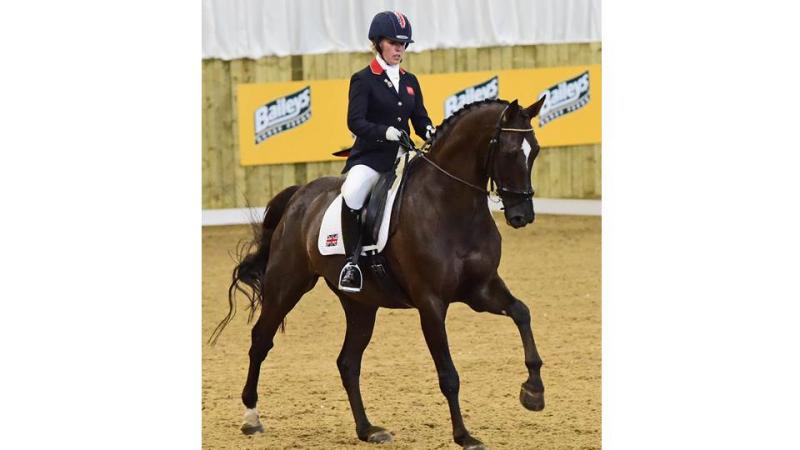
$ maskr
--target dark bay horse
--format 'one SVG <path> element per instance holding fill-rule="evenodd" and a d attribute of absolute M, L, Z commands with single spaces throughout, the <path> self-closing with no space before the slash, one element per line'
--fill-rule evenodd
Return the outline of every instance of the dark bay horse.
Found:
<path fill-rule="evenodd" d="M 449 303 L 461 300 L 476 311 L 509 316 L 518 327 L 524 349 L 524 358 L 529 374 L 521 388 L 520 401 L 525 408 L 535 411 L 544 409 L 544 388 L 540 373 L 542 363 L 533 338 L 529 309 L 509 291 L 497 272 L 501 254 L 501 237 L 487 204 L 487 186 L 496 184 L 508 224 L 517 229 L 534 221 L 531 180 L 532 165 L 540 149 L 530 123 L 542 106 L 544 98 L 524 109 L 515 101 L 490 100 L 471 104 L 444 121 L 430 144 L 430 151 L 411 165 L 395 227 L 383 252 L 403 292 L 387 293 L 366 270 L 361 293 L 344 293 L 335 288 L 345 256 L 321 256 L 316 245 L 325 209 L 339 193 L 342 178 L 326 177 L 282 191 L 268 203 L 263 222 L 254 242 L 256 250 L 244 256 L 234 270 L 228 298 L 231 310 L 212 335 L 215 340 L 235 312 L 234 292 L 243 291 L 250 300 L 251 316 L 260 305 L 261 313 L 253 328 L 249 370 L 241 398 L 246 408 L 243 433 L 263 432 L 256 408 L 260 367 L 273 345 L 273 336 L 301 297 L 314 287 L 320 276 L 338 297 L 346 315 L 346 335 L 337 363 L 355 421 L 357 437 L 366 442 L 386 442 L 393 439 L 388 430 L 371 424 L 365 412 L 359 386 L 362 355 L 370 341 L 378 307 L 418 309 L 423 333 L 437 370 L 440 388 L 448 403 L 455 442 L 467 449 L 481 449 L 485 446 L 465 428 L 459 405 L 459 378 L 449 350 L 445 322 Z"/>

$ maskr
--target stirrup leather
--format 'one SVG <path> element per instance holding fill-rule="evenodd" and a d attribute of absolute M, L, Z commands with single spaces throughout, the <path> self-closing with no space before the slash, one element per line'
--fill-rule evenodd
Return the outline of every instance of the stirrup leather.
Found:
<path fill-rule="evenodd" d="M 349 261 L 344 265 L 341 271 L 339 277 L 338 289 L 347 292 L 360 292 L 363 286 L 363 275 L 359 266 Z M 356 271 L 357 275 L 357 286 L 344 286 L 342 283 L 345 273 L 348 269 Z"/>

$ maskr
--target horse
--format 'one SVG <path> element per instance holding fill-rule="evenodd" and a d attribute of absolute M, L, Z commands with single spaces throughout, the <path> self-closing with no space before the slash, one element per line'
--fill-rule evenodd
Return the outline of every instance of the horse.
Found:
<path fill-rule="evenodd" d="M 534 342 L 529 308 L 511 293 L 497 272 L 501 254 L 501 238 L 486 199 L 493 189 L 502 200 L 506 222 L 515 229 L 534 222 L 532 168 L 540 149 L 531 122 L 544 104 L 544 97 L 527 108 L 521 107 L 517 101 L 485 100 L 468 105 L 446 119 L 427 145 L 428 150 L 410 163 L 399 210 L 395 204 L 394 226 L 383 253 L 400 288 L 392 292 L 383 288 L 366 270 L 361 293 L 346 293 L 335 288 L 345 256 L 321 256 L 316 245 L 324 212 L 341 190 L 342 177 L 322 177 L 304 185 L 287 187 L 268 202 L 260 228 L 251 244 L 255 251 L 244 250 L 234 270 L 228 294 L 229 313 L 211 334 L 214 342 L 235 312 L 235 294 L 242 291 L 249 299 L 250 319 L 260 306 L 260 314 L 252 329 L 247 379 L 241 396 L 246 411 L 241 431 L 248 434 L 264 431 L 256 409 L 260 367 L 273 345 L 274 335 L 302 296 L 314 287 L 320 276 L 338 298 L 346 316 L 346 333 L 337 364 L 355 422 L 358 439 L 379 444 L 394 439 L 387 429 L 372 424 L 366 415 L 359 386 L 362 355 L 370 341 L 378 308 L 417 308 L 423 333 L 438 374 L 439 386 L 449 406 L 454 442 L 468 450 L 485 449 L 481 441 L 470 434 L 463 421 L 458 398 L 460 381 L 449 350 L 445 322 L 449 304 L 460 300 L 476 311 L 509 316 L 520 332 L 528 375 L 518 396 L 523 407 L 536 412 L 544 409 L 544 387 L 540 372 L 543 363 Z"/>

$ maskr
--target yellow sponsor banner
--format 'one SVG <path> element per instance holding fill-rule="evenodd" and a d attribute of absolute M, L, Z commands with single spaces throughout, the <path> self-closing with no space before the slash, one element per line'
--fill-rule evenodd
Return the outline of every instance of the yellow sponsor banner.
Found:
<path fill-rule="evenodd" d="M 532 121 L 537 138 L 543 147 L 601 143 L 601 65 L 587 65 L 566 67 L 469 72 L 427 75 L 417 75 L 423 91 L 425 104 L 434 125 L 440 124 L 445 117 L 465 104 L 488 97 L 496 97 L 507 100 L 518 99 L 521 105 L 528 106 L 547 92 L 548 98 L 539 117 Z M 337 160 L 331 153 L 351 146 L 354 138 L 348 129 L 346 121 L 349 79 L 253 84 L 240 84 L 237 89 L 241 165 L 252 165 Z"/>

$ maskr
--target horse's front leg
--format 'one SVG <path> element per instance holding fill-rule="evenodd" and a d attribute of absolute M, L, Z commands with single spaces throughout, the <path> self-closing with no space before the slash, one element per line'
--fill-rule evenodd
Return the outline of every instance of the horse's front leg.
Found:
<path fill-rule="evenodd" d="M 518 328 L 523 344 L 525 362 L 529 375 L 527 380 L 522 384 L 520 394 L 520 402 L 526 408 L 533 411 L 540 411 L 545 407 L 544 396 L 544 387 L 541 376 L 542 360 L 536 348 L 531 326 L 531 317 L 528 307 L 521 301 L 512 295 L 500 277 L 496 275 L 474 292 L 467 301 L 468 305 L 473 309 L 479 312 L 487 312 L 510 316 Z"/>
<path fill-rule="evenodd" d="M 459 377 L 451 357 L 447 340 L 445 321 L 447 305 L 441 301 L 441 305 L 420 309 L 420 316 L 423 333 L 437 370 L 440 388 L 447 400 L 451 417 L 454 441 L 468 450 L 480 450 L 485 448 L 481 441 L 471 436 L 463 422 L 458 397 L 460 385 Z"/>

